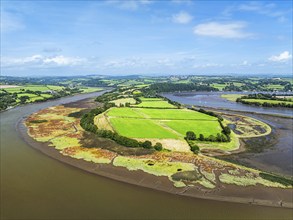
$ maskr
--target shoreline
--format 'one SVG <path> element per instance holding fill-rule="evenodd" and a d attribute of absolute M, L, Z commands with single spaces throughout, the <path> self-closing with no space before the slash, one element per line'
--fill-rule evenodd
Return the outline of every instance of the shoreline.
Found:
<path fill-rule="evenodd" d="M 16 131 L 20 136 L 28 145 L 42 153 L 58 161 L 90 173 L 114 180 L 154 190 L 158 190 L 176 195 L 185 196 L 202 199 L 206 199 L 219 201 L 258 205 L 283 208 L 293 208 L 292 196 L 293 192 L 292 189 L 279 189 L 266 187 L 254 186 L 245 187 L 253 196 L 253 193 L 258 194 L 260 198 L 253 198 L 245 193 L 241 192 L 243 188 L 235 185 L 225 185 L 225 187 L 219 191 L 218 189 L 212 192 L 186 187 L 182 188 L 175 188 L 171 182 L 169 181 L 167 177 L 159 177 L 140 171 L 130 171 L 125 168 L 113 166 L 112 164 L 95 164 L 95 163 L 77 159 L 62 155 L 59 151 L 45 143 L 38 142 L 36 141 L 28 135 L 26 126 L 23 124 L 26 118 L 20 118 L 16 125 Z M 268 195 L 274 196 L 277 191 L 285 197 L 287 201 L 283 201 L 278 198 L 274 199 L 273 198 L 265 199 Z"/>

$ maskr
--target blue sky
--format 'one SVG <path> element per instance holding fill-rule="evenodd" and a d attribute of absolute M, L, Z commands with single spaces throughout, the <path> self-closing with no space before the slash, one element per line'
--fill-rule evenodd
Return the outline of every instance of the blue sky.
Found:
<path fill-rule="evenodd" d="M 292 74 L 292 1 L 192 1 L 186 0 L 154 1 L 150 0 L 98 1 L 5 1 L 1 0 L 1 74 L 17 76 L 30 75 L 71 75 L 102 74 L 109 75 L 142 74 L 253 74 Z"/>

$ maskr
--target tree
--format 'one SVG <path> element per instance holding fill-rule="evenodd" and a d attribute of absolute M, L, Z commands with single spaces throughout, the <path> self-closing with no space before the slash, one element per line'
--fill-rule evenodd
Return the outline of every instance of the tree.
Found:
<path fill-rule="evenodd" d="M 154 147 L 156 149 L 154 150 L 161 151 L 163 148 L 161 143 L 156 143 Z"/>
<path fill-rule="evenodd" d="M 205 139 L 203 134 L 200 134 L 199 139 L 200 141 L 204 141 Z"/>
<path fill-rule="evenodd" d="M 223 133 L 227 135 L 230 135 L 231 133 L 231 129 L 227 126 L 226 125 L 223 129 Z"/>
<path fill-rule="evenodd" d="M 194 132 L 192 131 L 187 131 L 186 134 L 186 139 L 189 140 L 196 140 L 196 136 Z"/>
<path fill-rule="evenodd" d="M 142 147 L 145 148 L 149 149 L 152 148 L 152 143 L 149 141 L 145 141 L 142 143 Z"/>
<path fill-rule="evenodd" d="M 193 153 L 198 154 L 198 153 L 200 149 L 197 145 L 191 145 L 190 148 Z"/>
<path fill-rule="evenodd" d="M 217 140 L 218 142 L 222 142 L 222 138 L 220 133 L 217 133 Z"/>
<path fill-rule="evenodd" d="M 214 135 L 210 135 L 208 138 L 208 141 L 215 142 L 217 141 L 217 139 Z"/>
<path fill-rule="evenodd" d="M 18 99 L 20 99 L 20 103 L 22 104 L 26 103 L 26 101 L 30 99 L 29 96 L 22 96 Z"/>

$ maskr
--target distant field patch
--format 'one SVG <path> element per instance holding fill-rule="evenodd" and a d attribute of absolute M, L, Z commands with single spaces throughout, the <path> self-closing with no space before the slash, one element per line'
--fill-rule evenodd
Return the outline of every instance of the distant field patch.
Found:
<path fill-rule="evenodd" d="M 119 106 L 121 104 L 125 105 L 126 103 L 135 104 L 136 102 L 136 100 L 132 98 L 123 98 L 119 99 L 111 101 L 111 103 L 113 103 L 117 106 Z"/>
<path fill-rule="evenodd" d="M 16 85 L 0 85 L 0 89 L 14 88 L 20 87 Z"/>
<path fill-rule="evenodd" d="M 142 107 L 149 108 L 175 108 L 177 107 L 160 98 L 145 98 L 141 97 L 140 100 L 143 101 L 139 104 L 135 105 L 132 106 L 135 107 L 139 107 L 144 108 Z"/>
<path fill-rule="evenodd" d="M 49 85 L 46 87 L 50 90 L 54 90 L 58 91 L 63 89 L 64 87 L 63 86 Z"/>
<path fill-rule="evenodd" d="M 227 84 L 222 84 L 215 83 L 211 84 L 211 86 L 220 90 L 223 90 L 224 87 L 225 89 L 226 85 Z"/>
<path fill-rule="evenodd" d="M 87 87 L 85 88 L 81 88 L 83 94 L 84 93 L 88 93 L 101 91 L 103 89 L 96 87 Z"/>
<path fill-rule="evenodd" d="M 237 99 L 238 98 L 242 97 L 244 95 L 240 94 L 222 94 L 221 97 L 227 99 L 227 100 L 235 102 Z"/>
<path fill-rule="evenodd" d="M 257 99 L 242 99 L 243 101 L 250 102 L 256 102 L 262 104 L 266 102 L 268 103 L 275 104 L 283 103 L 286 104 L 293 104 L 293 102 L 291 101 L 287 101 L 273 100 Z"/>
<path fill-rule="evenodd" d="M 24 86 L 20 86 L 15 88 L 10 88 L 4 89 L 7 91 L 11 93 L 18 92 L 16 93 L 21 92 L 24 90 L 39 91 L 43 92 L 48 90 L 50 89 L 46 86 L 38 85 L 28 85 Z"/>

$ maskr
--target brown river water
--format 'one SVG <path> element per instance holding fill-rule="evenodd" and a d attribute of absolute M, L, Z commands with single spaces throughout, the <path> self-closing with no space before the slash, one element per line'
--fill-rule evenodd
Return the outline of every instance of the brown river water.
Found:
<path fill-rule="evenodd" d="M 33 104 L 19 107 L 0 113 L 1 125 L 0 135 L 1 139 L 1 200 L 0 207 L 1 219 L 292 219 L 293 213 L 292 209 L 266 207 L 190 198 L 170 194 L 123 183 L 88 173 L 64 164 L 46 156 L 27 145 L 20 137 L 16 130 L 16 124 L 24 117 L 34 112 L 47 107 L 71 102 L 99 95 L 102 93 L 93 93 L 74 96 L 44 103 Z"/>

